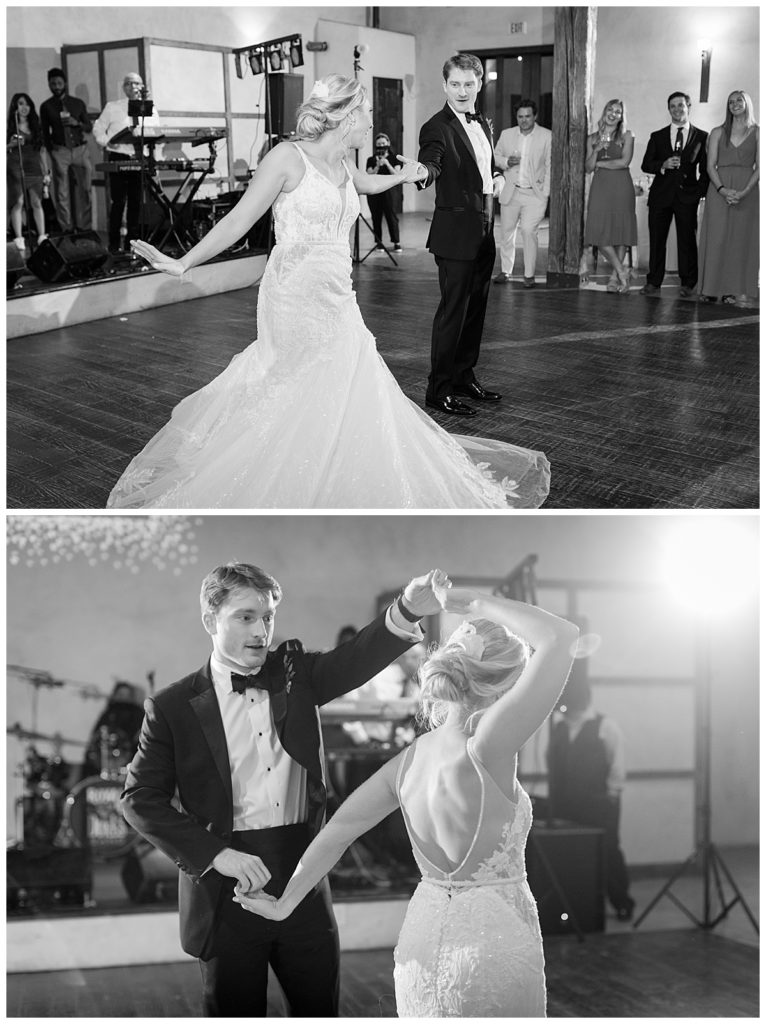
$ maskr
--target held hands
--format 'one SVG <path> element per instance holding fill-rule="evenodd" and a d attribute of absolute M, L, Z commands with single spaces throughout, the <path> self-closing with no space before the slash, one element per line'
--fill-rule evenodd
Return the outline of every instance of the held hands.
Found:
<path fill-rule="evenodd" d="M 409 183 L 414 183 L 421 180 L 426 180 L 428 176 L 428 169 L 414 159 L 407 158 L 402 155 L 397 155 L 397 160 L 401 162 L 402 166 L 399 173 L 403 175 L 404 182 Z"/>
<path fill-rule="evenodd" d="M 478 614 L 477 602 L 479 595 L 476 591 L 466 588 L 454 588 L 448 580 L 448 586 L 436 586 L 435 592 L 441 608 L 446 612 L 453 614 L 467 616 Z"/>
<path fill-rule="evenodd" d="M 429 615 L 438 613 L 442 607 L 435 588 L 449 586 L 447 574 L 437 568 L 422 576 L 415 578 L 408 583 L 404 589 L 403 594 L 404 601 L 408 609 L 421 616 Z"/>
<path fill-rule="evenodd" d="M 719 192 L 728 205 L 737 205 L 742 197 L 743 194 L 734 189 L 724 188 Z"/>
<path fill-rule="evenodd" d="M 153 246 L 143 240 L 132 240 L 131 245 L 132 251 L 147 262 L 154 269 L 178 278 L 182 278 L 186 271 L 181 261 L 165 255 Z"/>
<path fill-rule="evenodd" d="M 248 896 L 235 887 L 233 901 L 241 906 L 244 910 L 269 920 L 280 921 L 285 919 L 287 915 L 276 898 L 264 893 L 260 893 L 256 896 Z"/>
<path fill-rule="evenodd" d="M 271 878 L 271 874 L 260 858 L 255 855 L 229 848 L 225 848 L 217 854 L 212 863 L 212 867 L 222 875 L 235 878 L 237 882 L 235 893 L 245 896 L 246 894 L 253 895 L 259 892 Z"/>
<path fill-rule="evenodd" d="M 674 155 L 665 160 L 662 165 L 662 169 L 673 170 L 678 169 L 681 164 L 681 160 L 680 156 Z"/>

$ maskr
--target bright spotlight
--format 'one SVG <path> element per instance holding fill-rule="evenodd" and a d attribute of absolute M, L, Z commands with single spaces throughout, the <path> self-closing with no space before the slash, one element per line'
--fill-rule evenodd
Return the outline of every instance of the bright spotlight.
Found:
<path fill-rule="evenodd" d="M 661 577 L 669 592 L 677 601 L 691 611 L 709 617 L 737 610 L 753 596 L 756 590 L 758 569 L 758 542 L 755 526 L 729 518 L 722 520 L 710 517 L 693 521 L 685 520 L 674 523 L 668 533 L 661 558 Z"/>

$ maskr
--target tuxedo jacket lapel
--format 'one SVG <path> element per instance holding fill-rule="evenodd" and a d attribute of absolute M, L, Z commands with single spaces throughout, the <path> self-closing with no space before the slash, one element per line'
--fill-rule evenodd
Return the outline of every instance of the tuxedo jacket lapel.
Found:
<path fill-rule="evenodd" d="M 231 771 L 225 733 L 218 703 L 211 677 L 209 663 L 198 672 L 193 684 L 195 696 L 190 699 L 190 705 L 197 717 L 215 763 L 224 785 L 229 801 L 233 804 L 233 797 L 231 779 Z"/>

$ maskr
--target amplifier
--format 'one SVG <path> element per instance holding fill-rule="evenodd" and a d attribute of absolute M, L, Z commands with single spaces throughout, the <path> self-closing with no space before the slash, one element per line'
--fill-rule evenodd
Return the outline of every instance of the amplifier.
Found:
<path fill-rule="evenodd" d="M 531 830 L 526 849 L 526 864 L 529 883 L 537 904 L 543 934 L 560 934 L 576 932 L 575 922 L 582 933 L 605 931 L 605 862 L 603 830 L 561 822 L 551 826 L 535 824 Z"/>
<path fill-rule="evenodd" d="M 41 243 L 27 262 L 28 269 L 43 282 L 50 283 L 87 278 L 93 271 L 101 267 L 108 260 L 108 254 L 95 230 L 66 236 L 50 237 Z"/>
<path fill-rule="evenodd" d="M 16 849 L 10 849 L 7 853 L 7 911 L 35 911 L 41 908 L 62 905 L 85 905 L 89 902 L 93 886 L 91 861 L 88 851 L 80 848 L 27 847 Z"/>

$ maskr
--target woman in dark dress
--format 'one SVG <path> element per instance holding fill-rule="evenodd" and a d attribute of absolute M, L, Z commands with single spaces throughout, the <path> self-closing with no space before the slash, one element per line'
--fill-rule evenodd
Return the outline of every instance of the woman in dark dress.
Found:
<path fill-rule="evenodd" d="M 613 266 L 613 272 L 607 285 L 607 291 L 625 293 L 629 292 L 629 271 L 623 264 L 626 249 L 637 244 L 637 225 L 635 209 L 635 192 L 629 168 L 634 148 L 634 136 L 626 127 L 624 103 L 618 99 L 613 99 L 606 104 L 598 124 L 598 130 L 589 136 L 585 168 L 593 174 L 589 197 L 584 236 L 585 246 L 597 246 Z"/>
<path fill-rule="evenodd" d="M 710 178 L 700 236 L 700 296 L 707 301 L 720 297 L 726 302 L 748 305 L 757 300 L 759 267 L 759 127 L 755 120 L 752 98 L 746 93 L 738 89 L 728 96 L 725 122 L 712 130 L 708 144 L 708 173 Z"/>
<path fill-rule="evenodd" d="M 23 234 L 23 214 L 25 191 L 29 199 L 37 233 L 38 244 L 46 238 L 44 214 L 42 206 L 43 187 L 50 181 L 50 165 L 47 151 L 44 147 L 40 123 L 33 101 L 26 93 L 13 94 L 9 107 L 7 123 L 7 198 L 14 237 L 14 243 L 21 252 L 25 249 Z"/>

